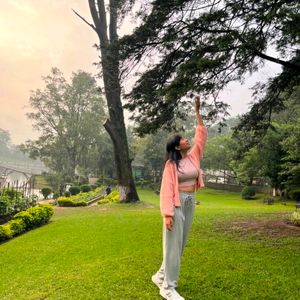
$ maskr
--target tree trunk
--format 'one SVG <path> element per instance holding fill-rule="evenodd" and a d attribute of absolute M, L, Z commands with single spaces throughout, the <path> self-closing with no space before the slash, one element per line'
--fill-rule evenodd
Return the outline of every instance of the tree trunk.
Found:
<path fill-rule="evenodd" d="M 109 13 L 110 17 L 109 32 L 109 38 L 107 32 L 107 27 L 106 14 L 104 0 L 89 0 L 89 5 L 94 24 L 89 24 L 96 32 L 99 38 L 101 55 L 101 62 L 105 93 L 108 107 L 109 119 L 105 122 L 104 126 L 112 140 L 114 148 L 114 153 L 117 171 L 117 176 L 120 195 L 120 202 L 134 202 L 139 200 L 133 178 L 127 140 L 123 109 L 121 101 L 121 93 L 119 73 L 119 54 L 117 28 L 117 0 L 109 0 Z"/>

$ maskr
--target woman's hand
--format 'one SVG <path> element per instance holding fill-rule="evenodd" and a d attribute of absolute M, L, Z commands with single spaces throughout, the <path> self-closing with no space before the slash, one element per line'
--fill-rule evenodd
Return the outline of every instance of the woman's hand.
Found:
<path fill-rule="evenodd" d="M 195 111 L 198 112 L 199 112 L 200 108 L 200 96 L 196 96 L 194 99 L 195 101 Z"/>
<path fill-rule="evenodd" d="M 164 221 L 165 219 L 165 223 L 167 230 L 171 231 L 173 226 L 173 217 L 171 216 L 165 216 Z"/>

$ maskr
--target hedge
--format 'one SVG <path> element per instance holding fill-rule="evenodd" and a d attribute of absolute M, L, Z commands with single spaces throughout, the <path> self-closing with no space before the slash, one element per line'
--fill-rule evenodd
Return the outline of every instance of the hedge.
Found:
<path fill-rule="evenodd" d="M 71 198 L 69 197 L 60 197 L 57 201 L 57 202 L 59 206 L 68 207 L 85 206 L 87 206 L 87 201 L 83 200 L 75 201 Z"/>
<path fill-rule="evenodd" d="M 44 205 L 39 204 L 39 205 L 32 207 L 13 216 L 12 220 L 5 225 L 0 225 L 0 241 L 4 241 L 9 239 L 22 233 L 42 225 L 48 223 L 54 212 L 53 207 L 48 204 L 42 204 Z"/>
<path fill-rule="evenodd" d="M 108 203 L 117 202 L 119 201 L 120 195 L 118 191 L 114 191 L 102 199 L 98 201 L 97 200 L 97 204 L 104 204 Z"/>

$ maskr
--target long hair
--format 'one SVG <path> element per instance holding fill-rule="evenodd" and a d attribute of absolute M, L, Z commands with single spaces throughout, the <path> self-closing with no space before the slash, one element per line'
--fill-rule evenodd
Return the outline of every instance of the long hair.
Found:
<path fill-rule="evenodd" d="M 179 166 L 179 162 L 182 157 L 179 150 L 176 150 L 176 147 L 178 147 L 180 143 L 180 141 L 182 137 L 179 135 L 175 135 L 167 142 L 166 149 L 166 154 L 164 164 L 169 160 L 174 163 L 176 164 L 177 169 L 178 171 Z"/>

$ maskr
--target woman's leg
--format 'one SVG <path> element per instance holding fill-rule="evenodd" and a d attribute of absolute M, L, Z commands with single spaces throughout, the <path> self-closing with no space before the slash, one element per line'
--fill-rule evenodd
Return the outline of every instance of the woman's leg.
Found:
<path fill-rule="evenodd" d="M 182 255 L 185 245 L 186 245 L 189 234 L 193 220 L 194 213 L 195 209 L 195 198 L 194 194 L 189 194 L 188 196 L 184 198 L 183 213 L 185 218 L 184 222 L 183 233 L 183 239 L 181 255 Z"/>
<path fill-rule="evenodd" d="M 173 218 L 173 226 L 171 231 L 167 230 L 165 225 L 163 231 L 163 263 L 164 275 L 163 287 L 167 289 L 173 289 L 177 287 L 177 283 L 179 274 L 180 267 L 181 249 L 182 249 L 183 237 L 184 217 L 182 211 L 182 207 L 176 207 Z"/>
<path fill-rule="evenodd" d="M 180 262 L 181 256 L 183 252 L 184 247 L 187 241 L 188 235 L 193 219 L 195 204 L 194 198 L 194 194 L 186 193 L 180 193 L 181 207 L 175 208 L 175 212 L 173 220 L 173 227 L 172 231 L 168 231 L 163 223 L 163 261 L 161 267 L 155 275 L 159 281 L 163 282 L 163 286 L 166 288 L 176 288 L 179 274 L 180 266 Z"/>

